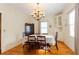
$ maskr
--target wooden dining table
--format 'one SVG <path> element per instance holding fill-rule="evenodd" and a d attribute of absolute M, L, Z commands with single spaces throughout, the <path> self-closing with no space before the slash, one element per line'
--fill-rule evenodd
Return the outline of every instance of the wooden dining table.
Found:
<path fill-rule="evenodd" d="M 29 35 L 31 36 L 35 36 L 37 39 L 37 36 L 45 36 L 46 38 L 46 43 L 48 43 L 54 45 L 55 45 L 56 41 L 55 43 L 55 37 L 52 35 L 45 35 L 41 34 L 37 35 L 35 34 L 33 35 Z"/>
<path fill-rule="evenodd" d="M 53 35 L 45 34 L 47 35 L 43 34 L 34 34 L 29 36 L 35 36 L 37 39 L 37 36 L 45 36 L 46 38 L 46 43 L 48 43 L 54 45 L 55 45 L 56 41 L 55 40 L 55 36 Z M 23 44 L 27 41 L 28 41 L 28 36 L 25 36 L 22 41 L 22 45 Z"/>

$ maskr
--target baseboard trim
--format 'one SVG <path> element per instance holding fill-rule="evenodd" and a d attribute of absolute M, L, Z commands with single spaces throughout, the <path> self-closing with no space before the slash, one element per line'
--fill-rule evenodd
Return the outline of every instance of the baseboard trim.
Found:
<path fill-rule="evenodd" d="M 22 39 L 21 39 L 18 41 L 13 42 L 15 43 L 7 44 L 3 50 L 0 52 L 3 53 L 9 50 L 10 49 L 11 49 L 17 46 L 22 43 Z"/>
<path fill-rule="evenodd" d="M 64 43 L 66 42 L 61 41 L 57 41 L 63 43 L 65 46 L 73 52 L 74 55 L 76 53 L 69 47 Z"/>

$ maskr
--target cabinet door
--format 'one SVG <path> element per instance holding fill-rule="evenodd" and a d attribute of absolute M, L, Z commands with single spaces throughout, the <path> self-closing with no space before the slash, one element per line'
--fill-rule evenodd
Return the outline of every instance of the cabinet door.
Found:
<path fill-rule="evenodd" d="M 31 24 L 31 33 L 34 34 L 34 24 Z"/>
<path fill-rule="evenodd" d="M 60 26 L 58 27 L 62 26 L 62 20 L 61 16 L 57 16 L 57 26 Z"/>
<path fill-rule="evenodd" d="M 27 24 L 26 22 L 25 27 L 25 33 L 26 37 L 28 35 L 34 34 L 34 24 Z"/>
<path fill-rule="evenodd" d="M 58 19 L 58 25 L 61 26 L 62 24 L 61 16 L 59 16 Z"/>

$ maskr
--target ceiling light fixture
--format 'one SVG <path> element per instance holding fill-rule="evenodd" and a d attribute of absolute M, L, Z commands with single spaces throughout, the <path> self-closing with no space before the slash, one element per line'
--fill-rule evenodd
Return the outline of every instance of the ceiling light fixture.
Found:
<path fill-rule="evenodd" d="M 43 14 L 43 12 L 40 7 L 38 2 L 37 4 L 36 2 L 37 6 L 35 10 L 32 14 L 32 17 L 36 19 L 38 22 L 43 16 L 44 18 L 45 14 Z"/>

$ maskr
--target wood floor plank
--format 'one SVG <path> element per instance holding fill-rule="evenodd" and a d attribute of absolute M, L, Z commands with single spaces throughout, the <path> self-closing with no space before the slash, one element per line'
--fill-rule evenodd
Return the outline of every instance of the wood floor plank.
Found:
<path fill-rule="evenodd" d="M 58 49 L 57 51 L 55 46 L 53 46 L 50 48 L 50 52 L 48 51 L 46 51 L 46 54 L 45 54 L 45 50 L 41 49 L 33 50 L 29 52 L 28 51 L 26 48 L 24 49 L 22 44 L 19 45 L 14 48 L 7 51 L 3 53 L 2 54 L 2 55 L 74 55 L 75 53 L 68 47 L 62 42 L 58 42 L 58 46 L 59 50 Z"/>

